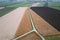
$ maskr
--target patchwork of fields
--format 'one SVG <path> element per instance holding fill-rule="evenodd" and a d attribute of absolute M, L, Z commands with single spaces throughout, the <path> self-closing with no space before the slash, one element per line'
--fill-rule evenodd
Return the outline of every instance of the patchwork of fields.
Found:
<path fill-rule="evenodd" d="M 6 3 L 0 3 L 0 7 L 5 7 L 5 8 L 1 10 L 0 8 L 0 17 L 4 15 L 13 10 L 19 7 L 28 7 L 32 5 L 34 3 L 8 3 L 4 2 Z M 60 3 L 58 2 L 59 3 L 55 2 L 52 2 L 48 4 L 48 7 L 53 8 L 59 10 L 60 10 Z M 40 5 L 37 7 L 43 7 L 45 4 L 45 2 L 40 2 Z"/>
<path fill-rule="evenodd" d="M 0 17 L 4 16 L 4 15 L 8 14 L 10 12 L 19 7 L 30 7 L 33 3 L 0 3 Z M 57 9 L 57 10 L 60 10 L 60 2 L 50 2 L 48 5 L 49 8 Z M 45 36 L 45 38 L 46 40 L 60 40 L 60 35 L 59 36 L 57 35 L 57 36 Z M 43 7 L 45 5 L 45 2 L 40 2 L 40 4 L 39 7 Z M 18 37 L 20 33 L 19 33 L 19 31 L 16 33 Z M 27 14 L 24 16 L 26 18 L 27 17 L 29 22 L 29 18 L 26 16 Z M 22 29 L 21 28 L 19 29 L 20 31 L 25 28 L 23 27 Z M 27 20 L 25 19 L 25 20 L 22 20 L 24 22 L 26 21 L 27 22 Z M 37 37 L 38 39 L 37 40 L 39 40 L 38 36 Z M 1 7 L 4 7 L 4 8 L 1 8 Z M 23 26 L 27 24 L 24 24 Z M 28 27 L 29 25 L 27 25 Z M 32 35 L 31 33 L 30 35 Z M 36 21 L 37 19 L 35 20 Z M 29 28 L 27 29 L 28 30 Z M 25 30 L 22 30 L 25 31 Z M 20 39 L 17 39 L 20 40 Z M 37 24 L 38 25 L 38 23 Z M 35 34 L 33 33 L 35 35 Z M 33 37 L 35 37 L 33 36 Z M 51 12 L 52 13 L 52 12 Z M 36 17 L 36 16 L 35 16 Z M 40 21 L 40 20 L 39 20 Z M 51 21 L 50 21 L 51 22 Z M 56 21 L 57 22 L 57 21 Z M 29 23 L 30 23 L 30 22 Z M 23 23 L 22 23 L 23 24 Z M 28 24 L 28 23 L 27 23 Z M 40 24 L 39 24 L 40 25 Z M 57 24 L 58 25 L 58 24 Z M 60 24 L 59 24 L 60 25 Z M 21 25 L 20 25 L 21 26 Z M 31 25 L 30 26 L 31 26 Z M 46 28 L 46 27 L 45 27 Z M 38 28 L 39 29 L 39 28 Z M 20 30 L 21 29 L 21 30 Z M 59 29 L 60 30 L 60 29 Z M 48 31 L 48 30 L 47 30 Z M 46 31 L 45 31 L 46 32 Z M 23 32 L 22 32 L 23 33 Z M 18 33 L 19 33 L 19 34 Z M 31 38 L 30 38 L 31 39 Z M 33 39 L 33 38 L 32 38 Z"/>

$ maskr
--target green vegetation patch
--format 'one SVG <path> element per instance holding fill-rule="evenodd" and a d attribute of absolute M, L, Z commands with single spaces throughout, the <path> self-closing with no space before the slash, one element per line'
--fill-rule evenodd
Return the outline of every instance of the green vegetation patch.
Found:
<path fill-rule="evenodd" d="M 10 3 L 6 2 L 0 2 L 0 7 L 8 6 L 11 5 L 16 4 L 14 3 L 8 2 Z"/>
<path fill-rule="evenodd" d="M 46 37 L 45 36 L 46 40 L 60 40 L 60 36 L 51 36 L 49 37 L 50 36 Z"/>
<path fill-rule="evenodd" d="M 50 3 L 49 3 L 48 7 L 60 10 L 60 2 L 52 2 Z"/>
<path fill-rule="evenodd" d="M 49 2 L 48 5 L 48 7 L 53 8 L 59 10 L 60 10 L 60 2 Z M 40 2 L 39 8 L 40 7 L 44 7 L 46 2 Z"/>
<path fill-rule="evenodd" d="M 0 17 L 3 16 L 14 9 L 17 9 L 14 7 L 7 7 L 5 8 L 0 10 Z"/>
<path fill-rule="evenodd" d="M 16 7 L 28 7 L 32 5 L 32 3 L 17 3 L 9 6 Z"/>

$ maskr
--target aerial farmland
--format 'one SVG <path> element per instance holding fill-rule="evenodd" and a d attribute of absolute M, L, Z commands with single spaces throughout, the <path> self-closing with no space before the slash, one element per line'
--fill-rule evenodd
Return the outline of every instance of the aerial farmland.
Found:
<path fill-rule="evenodd" d="M 0 40 L 60 40 L 60 0 L 0 0 Z"/>

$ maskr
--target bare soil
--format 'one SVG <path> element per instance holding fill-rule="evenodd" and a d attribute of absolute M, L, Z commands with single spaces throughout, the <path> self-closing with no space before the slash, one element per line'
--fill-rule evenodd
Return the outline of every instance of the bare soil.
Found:
<path fill-rule="evenodd" d="M 46 7 L 31 7 L 31 9 L 35 12 L 37 12 L 35 13 L 42 17 L 45 21 L 52 25 L 53 27 L 59 31 L 60 31 L 60 10 L 55 9 Z"/>
<path fill-rule="evenodd" d="M 26 12 L 23 17 L 19 26 L 16 32 L 15 37 L 21 36 L 22 35 L 32 30 L 32 28 L 29 17 L 27 11 Z"/>
<path fill-rule="evenodd" d="M 17 40 L 41 40 L 40 37 L 35 33 L 33 32 L 29 34 L 28 35 L 23 37 L 23 38 Z"/>
<path fill-rule="evenodd" d="M 40 16 L 35 12 L 32 10 L 31 11 L 31 15 L 32 13 L 33 20 L 38 31 L 39 32 L 43 34 L 44 36 L 53 35 L 60 35 L 60 32 L 57 30 L 51 25 L 47 22 Z"/>

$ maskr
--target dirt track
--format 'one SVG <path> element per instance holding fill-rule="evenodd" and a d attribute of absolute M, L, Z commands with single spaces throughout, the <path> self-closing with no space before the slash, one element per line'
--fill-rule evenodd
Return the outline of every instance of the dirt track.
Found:
<path fill-rule="evenodd" d="M 28 35 L 23 37 L 20 39 L 18 40 L 41 40 L 40 37 L 35 33 L 33 32 L 29 34 Z"/>

